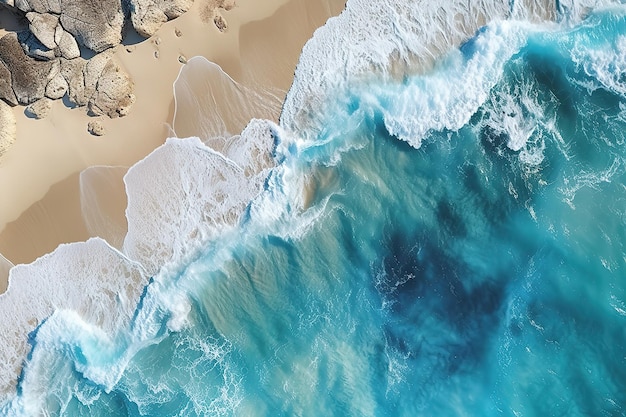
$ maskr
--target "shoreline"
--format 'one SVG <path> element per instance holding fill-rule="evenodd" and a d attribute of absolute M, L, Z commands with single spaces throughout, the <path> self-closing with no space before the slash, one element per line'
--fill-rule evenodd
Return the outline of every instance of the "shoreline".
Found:
<path fill-rule="evenodd" d="M 220 26 L 204 8 L 216 4 L 213 0 L 197 1 L 186 14 L 163 25 L 152 38 L 137 43 L 118 46 L 114 53 L 117 62 L 134 80 L 136 101 L 129 115 L 117 119 L 99 118 L 107 133 L 102 137 L 91 136 L 87 131 L 87 123 L 95 119 L 87 116 L 85 108 L 67 108 L 61 100 L 55 101 L 47 117 L 40 120 L 27 118 L 24 107 L 13 107 L 19 129 L 15 145 L 0 159 L 0 186 L 4 196 L 0 205 L 0 296 L 7 318 L 2 327 L 5 335 L 3 351 L 6 361 L 0 367 L 0 398 L 9 399 L 14 395 L 18 375 L 31 348 L 27 336 L 46 318 L 58 310 L 68 309 L 78 312 L 111 308 L 122 300 L 124 311 L 118 318 L 130 317 L 146 280 L 145 268 L 115 248 L 121 248 L 128 229 L 126 222 L 126 189 L 123 178 L 128 169 L 163 144 L 171 133 L 175 105 L 173 84 L 189 57 L 200 55 L 215 63 L 234 81 L 233 86 L 259 93 L 258 97 L 274 96 L 283 100 L 291 84 L 303 45 L 328 18 L 341 12 L 345 6 L 345 0 L 320 0 L 314 5 L 304 0 L 279 0 L 259 5 L 253 0 L 243 0 L 229 11 L 220 9 Z M 209 110 L 225 122 L 236 116 L 224 110 L 247 103 L 244 94 L 234 102 L 215 102 L 217 108 Z M 223 88 L 219 77 L 210 75 L 211 80 L 195 77 L 189 91 L 196 94 L 206 82 Z M 272 107 L 271 118 L 277 122 L 281 108 Z M 155 181 L 156 188 L 167 183 L 167 174 Z M 151 186 L 152 177 L 147 176 L 147 187 Z"/>
<path fill-rule="evenodd" d="M 241 0 L 230 10 L 218 9 L 228 26 L 223 32 L 218 29 L 207 10 L 213 3 L 197 0 L 187 13 L 164 24 L 154 36 L 134 44 L 132 39 L 115 48 L 114 58 L 134 79 L 136 101 L 129 115 L 116 119 L 88 117 L 85 108 L 70 109 L 60 100 L 55 100 L 48 116 L 40 120 L 27 118 L 21 105 L 13 109 L 17 124 L 18 138 L 0 160 L 0 185 L 5 203 L 0 204 L 0 253 L 14 264 L 28 263 L 53 250 L 61 243 L 84 240 L 94 236 L 87 231 L 81 218 L 80 195 L 77 178 L 81 171 L 94 165 L 130 167 L 164 142 L 171 133 L 171 125 L 174 112 L 173 84 L 186 60 L 199 54 L 218 64 L 234 80 L 253 90 L 270 91 L 283 100 L 291 83 L 302 47 L 317 27 L 323 25 L 328 18 L 341 12 L 345 5 L 345 1 L 325 0 L 312 4 L 299 0 L 276 0 L 259 4 L 251 0 Z M 96 137 L 87 133 L 87 123 L 99 119 L 107 132 L 104 136 Z M 0 288 L 8 277 L 0 272 Z"/>

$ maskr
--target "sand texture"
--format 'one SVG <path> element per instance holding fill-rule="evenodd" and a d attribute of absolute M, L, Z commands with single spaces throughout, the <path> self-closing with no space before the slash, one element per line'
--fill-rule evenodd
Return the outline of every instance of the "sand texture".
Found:
<path fill-rule="evenodd" d="M 204 88 L 212 105 L 203 107 L 192 119 L 177 118 L 176 136 L 200 135 L 195 126 L 199 117 L 222 122 L 229 134 L 236 134 L 245 124 L 242 118 L 259 117 L 277 121 L 281 104 L 291 83 L 301 49 L 316 28 L 343 9 L 346 1 L 330 0 L 288 0 L 222 2 L 223 8 L 215 8 L 219 1 L 197 0 L 186 13 L 165 23 L 147 40 L 135 33 L 128 33 L 120 45 L 112 49 L 112 60 L 133 81 L 135 101 L 128 115 L 116 118 L 87 116 L 85 108 L 71 108 L 66 99 L 50 101 L 44 118 L 38 119 L 21 105 L 12 108 L 16 123 L 16 139 L 0 160 L 0 253 L 13 264 L 29 263 L 63 243 L 87 240 L 90 236 L 101 236 L 118 248 L 127 228 L 124 213 L 126 199 L 122 178 L 125 170 L 175 134 L 172 125 L 175 109 L 173 84 L 182 68 L 191 57 L 203 56 L 223 70 L 186 77 L 187 88 L 195 90 Z M 260 114 L 228 111 L 242 106 L 252 96 L 269 103 Z M 19 29 L 17 23 L 7 20 L 1 31 L 10 32 Z M 81 176 L 82 171 L 91 166 L 116 167 L 108 172 L 103 168 Z M 215 86 L 230 84 L 221 94 Z M 0 270 L 0 284 L 7 279 L 6 273 Z M 213 92 L 205 88 L 207 84 L 214 85 Z M 97 206 L 105 201 L 109 204 L 104 208 Z M 235 90 L 246 94 L 232 94 Z"/>

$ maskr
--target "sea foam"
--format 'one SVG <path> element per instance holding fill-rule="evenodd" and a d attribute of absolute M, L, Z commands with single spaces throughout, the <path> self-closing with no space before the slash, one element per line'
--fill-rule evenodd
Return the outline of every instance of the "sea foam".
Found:
<path fill-rule="evenodd" d="M 278 126 L 268 120 L 250 119 L 242 133 L 232 136 L 221 130 L 219 138 L 205 137 L 208 143 L 220 148 L 218 152 L 195 137 L 184 139 L 172 138 L 126 172 L 124 167 L 92 167 L 81 173 L 81 203 L 86 223 L 92 233 L 103 233 L 120 251 L 101 238 L 94 238 L 86 242 L 63 245 L 53 252 L 28 265 L 20 265 L 10 270 L 8 291 L 0 296 L 0 310 L 5 318 L 0 324 L 4 360 L 0 365 L 0 399 L 5 400 L 12 396 L 23 363 L 32 347 L 27 336 L 56 311 L 74 311 L 78 316 L 63 315 L 53 321 L 57 330 L 62 333 L 63 320 L 78 318 L 97 332 L 99 328 L 111 337 L 129 325 L 144 285 L 163 268 L 170 274 L 171 268 L 196 254 L 207 240 L 236 225 L 248 204 L 263 188 L 265 179 L 274 165 L 274 151 Z M 128 231 L 123 237 L 126 227 L 114 218 L 115 209 L 106 207 L 112 202 L 102 200 L 106 194 L 95 193 L 93 186 L 117 200 L 116 187 L 111 183 L 123 175 L 128 201 L 126 212 Z M 250 92 L 226 77 L 224 89 L 238 92 L 247 91 L 245 95 L 237 95 L 238 102 L 230 102 L 228 106 L 249 106 Z M 222 74 L 221 69 L 202 58 L 190 61 Z M 217 118 L 225 115 L 210 107 L 202 109 Z M 200 101 L 188 90 L 184 96 L 190 100 Z M 180 327 L 182 317 L 171 321 L 172 327 Z M 177 82 L 179 86 L 185 79 L 184 72 Z M 41 334 L 55 335 L 57 331 L 46 331 Z M 183 103 L 177 112 L 179 122 Z M 179 87 L 177 95 L 181 104 L 181 91 Z"/>
<path fill-rule="evenodd" d="M 35 329 L 57 310 L 70 310 L 76 312 L 87 325 L 98 329 L 114 338 L 118 330 L 130 322 L 143 287 L 147 284 L 147 276 L 143 267 L 130 259 L 100 238 L 95 238 L 85 242 L 61 245 L 53 252 L 28 265 L 19 265 L 11 269 L 8 290 L 0 296 L 0 308 L 4 319 L 0 322 L 1 354 L 4 359 L 0 364 L 0 391 L 5 398 L 10 394 L 23 362 L 31 348 L 29 344 L 29 333 Z"/>
<path fill-rule="evenodd" d="M 313 37 L 304 47 L 300 58 L 292 87 L 288 93 L 281 116 L 281 125 L 290 131 L 297 131 L 306 138 L 313 139 L 318 136 L 328 117 L 333 116 L 324 108 L 331 98 L 351 90 L 375 74 L 378 81 L 392 80 L 412 75 L 428 73 L 436 61 L 466 40 L 479 29 L 490 22 L 505 19 L 515 20 L 522 19 L 531 23 L 538 23 L 556 20 L 572 24 L 587 16 L 592 8 L 613 2 L 607 1 L 536 2 L 522 1 L 505 2 L 488 0 L 479 2 L 451 1 L 444 5 L 438 3 L 412 2 L 349 0 L 344 11 L 340 16 L 329 19 L 326 25 L 316 31 Z M 440 124 L 457 125 L 450 117 L 457 117 L 446 112 L 434 118 Z M 510 55 L 519 43 L 512 39 L 513 43 L 509 51 L 504 53 Z M 446 95 L 452 95 L 445 86 L 440 85 Z M 499 57 L 491 57 L 497 69 Z M 414 144 L 419 146 L 419 141 L 414 139 Z"/>
<path fill-rule="evenodd" d="M 252 94 L 234 83 L 213 64 L 191 59 L 188 64 L 191 71 L 198 63 L 221 77 L 220 85 L 203 88 L 200 99 L 179 77 L 174 131 L 184 131 L 182 125 L 191 126 L 198 138 L 171 139 L 128 171 L 124 179 L 128 196 L 128 231 L 120 251 L 98 237 L 83 243 L 64 245 L 30 265 L 13 267 L 8 291 L 0 297 L 0 309 L 6 319 L 0 323 L 1 350 L 6 360 L 0 364 L 0 385 L 3 399 L 12 398 L 17 376 L 30 349 L 28 334 L 35 346 L 28 364 L 31 368 L 21 378 L 27 394 L 42 398 L 47 386 L 37 386 L 37 375 L 44 373 L 47 352 L 38 345 L 61 350 L 74 343 L 86 352 L 71 352 L 75 367 L 96 383 L 110 388 L 126 362 L 116 359 L 120 368 L 107 377 L 105 370 L 111 363 L 106 347 L 131 325 L 137 343 L 159 334 L 163 324 L 156 319 L 166 317 L 169 330 L 179 331 L 188 325 L 191 301 L 181 292 L 163 290 L 159 277 L 188 264 L 189 259 L 205 248 L 207 242 L 233 230 L 245 216 L 270 220 L 266 224 L 279 225 L 292 208 L 299 214 L 309 205 L 297 199 L 301 171 L 293 162 L 295 155 L 306 160 L 334 107 L 327 105 L 334 96 L 349 102 L 374 70 L 388 86 L 399 79 L 409 80 L 407 92 L 396 91 L 401 100 L 394 101 L 376 86 L 361 96 L 367 106 L 382 114 L 387 130 L 418 148 L 428 130 L 457 129 L 481 106 L 489 103 L 491 90 L 501 77 L 503 65 L 523 46 L 534 25 L 511 22 L 489 22 L 500 19 L 558 20 L 567 25 L 587 15 L 599 2 L 453 2 L 443 8 L 433 3 L 350 0 L 341 16 L 330 20 L 304 48 L 292 87 L 282 110 L 281 126 L 262 120 L 245 121 L 249 117 L 258 117 L 252 108 L 233 106 L 241 117 L 231 126 L 224 122 L 223 109 L 216 112 L 215 88 L 224 88 L 225 94 L 239 101 L 256 100 Z M 608 88 L 619 92 L 622 80 L 611 75 L 611 68 L 621 65 L 622 40 L 616 43 L 618 54 L 593 56 L 586 70 Z M 513 117 L 498 121 L 494 115 L 490 121 L 501 126 L 509 134 L 508 147 L 514 151 L 526 151 L 532 129 Z M 458 52 L 452 52 L 441 64 L 456 83 L 446 84 L 431 73 L 435 61 L 487 23 L 485 30 Z M 412 96 L 425 89 L 433 93 L 423 105 Z M 468 76 L 472 98 L 456 91 Z M 401 381 L 404 361 L 390 362 Z M 357 354 L 344 345 L 335 355 L 353 357 Z M 286 225 L 277 233 L 280 238 L 297 235 Z M 208 110 L 214 117 L 211 123 L 194 123 L 195 118 L 202 119 Z M 138 300 L 157 300 L 139 312 L 136 308 Z M 195 115 L 183 124 L 183 107 Z M 621 166 L 616 164 L 606 173 L 609 180 Z M 499 102 L 512 108 L 520 105 L 504 99 Z M 532 97 L 528 97 L 524 112 L 533 107 Z M 140 343 L 122 357 L 126 358 L 141 347 Z M 85 357 L 94 366 L 80 368 Z M 275 112 L 273 104 L 259 111 Z M 409 114 L 416 114 L 421 122 L 411 121 Z M 81 393 L 83 400 L 92 401 L 88 393 Z M 87 196 L 85 205 L 98 204 Z M 93 347 L 104 346 L 98 357 Z M 246 125 L 240 136 L 231 134 Z M 145 287 L 151 277 L 156 277 L 152 286 Z M 541 157 L 529 155 L 529 164 Z M 166 310 L 161 317 L 155 313 L 159 308 Z M 372 400 L 364 394 L 364 404 Z"/>

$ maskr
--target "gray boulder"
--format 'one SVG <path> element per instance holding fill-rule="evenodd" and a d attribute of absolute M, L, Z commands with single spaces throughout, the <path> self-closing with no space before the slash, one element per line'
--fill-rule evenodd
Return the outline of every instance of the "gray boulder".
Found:
<path fill-rule="evenodd" d="M 127 115 L 135 101 L 135 97 L 133 93 L 134 85 L 128 74 L 121 69 L 115 62 L 111 60 L 107 64 L 98 80 L 95 93 L 91 98 L 88 104 L 88 110 L 91 115 L 106 115 L 113 118 Z"/>
<path fill-rule="evenodd" d="M 29 28 L 32 33 L 43 45 L 49 49 L 53 49 L 57 47 L 55 40 L 55 32 L 59 22 L 58 16 L 46 13 L 42 14 L 34 12 L 29 12 L 25 14 L 29 22 Z"/>
<path fill-rule="evenodd" d="M 121 0 L 105 0 L 101 1 L 73 0 L 15 0 L 13 5 L 30 16 L 31 30 L 40 41 L 51 50 L 61 45 L 61 40 L 56 33 L 56 27 L 53 19 L 60 21 L 62 28 L 74 37 L 78 43 L 96 52 L 100 52 L 111 47 L 118 45 L 121 41 L 121 36 L 124 19 Z M 68 38 L 65 42 L 71 43 Z M 37 15 L 31 15 L 34 11 Z"/>
<path fill-rule="evenodd" d="M 122 36 L 122 29 L 124 22 L 124 16 L 120 0 L 92 1 L 60 0 L 62 11 L 60 17 L 60 21 L 64 29 L 73 35 L 79 43 L 96 52 L 100 52 L 117 45 L 121 42 Z"/>
<path fill-rule="evenodd" d="M 12 105 L 18 105 L 17 99 L 13 90 L 12 83 L 12 76 L 10 72 L 3 62 L 0 60 L 0 99 L 1 99 Z"/>
<path fill-rule="evenodd" d="M 80 56 L 80 50 L 76 40 L 69 32 L 65 31 L 60 24 L 56 27 L 55 34 L 55 42 L 57 46 L 58 50 L 58 55 L 64 58 L 68 59 L 72 59 L 76 58 Z"/>
<path fill-rule="evenodd" d="M 71 34 L 64 30 L 57 16 L 47 13 L 27 12 L 26 17 L 29 22 L 29 29 L 35 39 L 27 35 L 24 39 L 20 39 L 23 47 L 28 54 L 36 58 L 43 59 L 53 59 L 56 57 L 63 57 L 67 59 L 72 59 L 80 56 L 80 49 L 75 39 Z"/>
<path fill-rule="evenodd" d="M 136 98 L 133 93 L 134 85 L 130 77 L 112 58 L 112 53 L 107 52 L 97 55 L 87 61 L 81 58 L 70 60 L 61 59 L 61 73 L 68 85 L 68 99 L 77 106 L 87 106 L 90 115 L 106 115 L 112 118 L 127 115 Z"/>
<path fill-rule="evenodd" d="M 58 65 L 53 66 L 49 75 L 49 80 L 46 86 L 45 92 L 45 96 L 53 100 L 62 98 L 67 92 L 69 87 L 67 82 L 63 76 L 61 72 L 59 61 L 55 61 Z"/>
<path fill-rule="evenodd" d="M 130 0 L 130 11 L 131 21 L 134 27 L 141 36 L 148 37 L 154 35 L 161 25 L 171 19 L 178 17 L 189 10 L 193 4 L 193 0 Z"/>
<path fill-rule="evenodd" d="M 87 61 L 81 58 L 71 59 L 73 60 L 60 59 L 61 67 L 61 73 L 68 85 L 68 97 L 69 101 L 77 106 L 85 106 L 88 102 L 88 98 L 85 94 L 85 86 L 83 69 Z"/>
<path fill-rule="evenodd" d="M 61 7 L 61 0 L 14 0 L 14 6 L 23 11 L 26 12 L 34 11 L 38 13 L 46 13 L 50 12 L 55 14 L 59 14 L 62 12 Z"/>
<path fill-rule="evenodd" d="M 44 97 L 46 86 L 48 82 L 48 77 L 52 67 L 52 63 L 43 61 L 36 60 L 26 55 L 19 42 L 16 34 L 10 33 L 0 38 L 0 60 L 11 74 L 11 84 L 16 97 L 19 104 L 27 105 Z"/>

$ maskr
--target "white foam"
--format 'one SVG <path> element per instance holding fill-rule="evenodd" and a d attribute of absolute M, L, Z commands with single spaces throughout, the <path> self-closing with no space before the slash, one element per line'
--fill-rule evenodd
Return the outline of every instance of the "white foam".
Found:
<path fill-rule="evenodd" d="M 527 172 L 536 171 L 543 161 L 547 141 L 553 144 L 567 157 L 568 149 L 556 127 L 557 121 L 557 108 L 559 104 L 558 100 L 551 92 L 544 92 L 542 97 L 539 97 L 538 88 L 533 80 L 524 79 L 522 75 L 518 74 L 515 82 L 507 82 L 500 88 L 492 90 L 489 98 L 483 107 L 484 115 L 479 125 L 481 129 L 487 127 L 496 135 L 506 140 L 506 144 L 508 148 L 518 153 L 519 159 Z"/>
<path fill-rule="evenodd" d="M 128 195 L 128 207 L 126 211 L 129 227 L 123 248 L 126 254 L 144 265 L 149 274 L 154 275 L 166 264 L 183 260 L 208 239 L 215 236 L 219 231 L 236 224 L 248 203 L 260 192 L 265 174 L 272 160 L 268 154 L 273 145 L 271 133 L 271 122 L 255 121 L 241 135 L 225 146 L 228 156 L 234 156 L 234 160 L 204 145 L 198 138 L 178 139 L 172 138 L 130 169 L 124 178 Z M 247 156 L 251 157 L 249 161 L 237 160 Z"/>
<path fill-rule="evenodd" d="M 0 364 L 0 401 L 12 395 L 18 372 L 29 349 L 27 335 L 43 320 L 53 315 L 37 336 L 37 343 L 81 342 L 79 346 L 106 345 L 129 322 L 148 276 L 164 275 L 220 231 L 236 225 L 251 200 L 259 193 L 272 169 L 275 134 L 281 130 L 270 122 L 253 120 L 240 136 L 232 136 L 252 117 L 264 116 L 256 111 L 277 111 L 267 97 L 257 98 L 223 73 L 216 65 L 191 58 L 182 72 L 200 70 L 196 75 L 181 75 L 177 81 L 175 130 L 183 132 L 183 117 L 189 116 L 189 125 L 209 146 L 197 139 L 171 139 L 135 166 L 124 177 L 130 201 L 126 213 L 130 226 L 123 245 L 125 255 L 99 238 L 83 243 L 63 245 L 31 264 L 13 267 L 8 291 L 0 297 L 0 352 L 4 359 Z M 349 0 L 346 11 L 319 30 L 305 47 L 281 116 L 281 124 L 291 131 L 301 133 L 303 140 L 286 136 L 276 152 L 284 157 L 307 147 L 303 144 L 323 129 L 328 104 L 334 96 L 354 88 L 373 70 L 384 80 L 429 69 L 433 62 L 470 37 L 478 28 L 495 19 L 543 14 L 550 18 L 559 15 L 547 3 L 534 6 L 539 11 L 529 11 L 533 2 L 468 1 L 454 0 L 443 5 L 438 2 Z M 394 104 L 395 110 L 384 115 L 388 128 L 417 147 L 427 129 L 455 129 L 467 120 L 469 113 L 483 102 L 503 64 L 525 40 L 519 33 L 520 24 L 493 23 L 474 45 L 482 50 L 472 55 L 452 54 L 445 64 L 457 83 L 449 86 L 435 76 L 421 78 L 431 98 L 411 97 L 411 86 Z M 271 175 L 267 184 L 268 192 L 250 206 L 251 215 L 279 226 L 294 212 L 285 199 L 297 202 L 299 170 L 285 165 Z M 119 369 L 107 372 L 108 361 L 99 362 L 96 354 L 87 357 L 91 367 L 81 368 L 91 380 L 110 387 L 132 351 L 116 362 Z M 169 325 L 173 330 L 185 326 L 189 310 L 185 299 L 173 297 L 170 303 L 160 300 L 172 313 Z M 582 17 L 598 1 L 561 1 L 559 11 Z M 161 323 L 153 322 L 145 311 L 135 330 L 139 343 L 155 333 Z M 196 81 L 208 69 L 219 82 L 198 89 Z M 510 148 L 523 150 L 524 137 L 510 140 Z M 224 96 L 234 97 L 235 106 L 216 98 Z M 311 223 L 317 218 L 313 209 L 305 213 Z M 473 97 L 458 92 L 469 86 Z M 407 123 L 409 113 L 422 120 Z M 603 69 L 603 58 L 596 59 L 597 68 Z M 42 366 L 46 361 L 36 359 L 31 365 Z M 37 371 L 25 378 L 37 379 Z M 32 356 L 45 355 L 43 348 Z M 521 123 L 511 122 L 512 130 Z"/>
<path fill-rule="evenodd" d="M 85 242 L 61 245 L 53 252 L 40 258 L 28 265 L 18 265 L 11 270 L 8 291 L 0 296 L 0 310 L 3 318 L 0 322 L 0 353 L 4 360 L 0 362 L 0 397 L 8 396 L 14 387 L 23 361 L 29 351 L 28 334 L 56 310 L 73 310 L 86 324 L 99 328 L 111 337 L 131 319 L 142 288 L 147 282 L 146 274 L 140 265 L 130 260 L 99 237 Z"/>
<path fill-rule="evenodd" d="M 7 400 L 14 392 L 17 376 L 30 349 L 28 334 L 38 327 L 36 343 L 46 346 L 76 343 L 80 349 L 92 343 L 79 337 L 83 333 L 97 335 L 94 343 L 105 343 L 120 332 L 126 332 L 142 291 L 150 277 L 158 274 L 159 281 L 178 273 L 178 268 L 210 238 L 238 223 L 247 205 L 263 189 L 264 181 L 274 166 L 275 132 L 281 129 L 272 122 L 252 119 L 240 135 L 220 138 L 221 153 L 212 149 L 196 138 L 180 139 L 172 138 L 130 169 L 123 178 L 128 196 L 126 215 L 129 227 L 123 242 L 123 254 L 99 237 L 83 243 L 61 245 L 54 251 L 31 264 L 14 267 L 10 273 L 10 284 L 7 293 L 0 295 L 0 307 L 4 320 L 0 321 L 0 352 L 4 359 L 0 364 L 0 401 Z M 154 337 L 161 324 L 155 312 L 164 307 L 170 311 L 169 328 L 176 330 L 185 326 L 190 307 L 182 295 L 171 299 L 162 294 L 155 297 L 141 316 L 144 320 L 127 333 L 132 346 L 114 361 L 117 370 L 100 368 L 96 357 L 90 358 L 82 371 L 93 381 L 104 386 L 112 386 L 134 352 L 147 340 Z M 106 207 L 115 192 L 115 183 L 126 170 L 121 167 L 93 167 L 81 173 L 81 188 L 83 213 L 92 233 L 101 233 L 115 242 L 123 226 L 111 218 L 114 213 Z M 44 349 L 35 349 L 25 377 L 33 379 L 50 359 Z M 38 398 L 36 383 L 30 401 Z M 39 324 L 52 315 L 51 319 L 38 328 Z M 111 231 L 111 224 L 121 227 Z"/>
<path fill-rule="evenodd" d="M 119 377 L 121 369 L 116 366 L 116 357 L 118 353 L 113 338 L 99 327 L 84 321 L 82 317 L 72 310 L 57 309 L 38 330 L 34 338 L 37 348 L 33 350 L 31 358 L 25 366 L 24 379 L 22 385 L 22 394 L 20 404 L 23 408 L 21 415 L 37 415 L 46 409 L 46 399 L 57 395 L 60 399 L 68 396 L 66 384 L 59 384 L 55 381 L 71 379 L 74 370 L 78 372 L 86 379 L 98 385 L 110 387 Z"/>
<path fill-rule="evenodd" d="M 574 62 L 588 75 L 594 78 L 599 83 L 591 83 L 587 85 L 588 89 L 593 90 L 602 87 L 614 93 L 621 95 L 626 95 L 626 36 L 622 35 L 617 37 L 614 42 L 607 41 L 603 44 L 596 47 L 590 47 L 590 45 L 576 45 L 572 50 L 571 55 Z M 626 13 L 626 9 L 621 9 L 622 13 Z"/>
<path fill-rule="evenodd" d="M 325 124 L 325 119 L 331 117 L 325 108 L 339 96 L 344 94 L 373 72 L 381 80 L 412 74 L 427 72 L 433 63 L 468 39 L 483 25 L 502 19 L 525 19 L 536 22 L 553 19 L 570 22 L 578 21 L 588 13 L 590 8 L 610 2 L 594 0 L 547 2 L 485 0 L 478 2 L 455 0 L 444 3 L 437 2 L 349 0 L 343 13 L 338 17 L 329 19 L 326 25 L 316 31 L 313 37 L 304 47 L 295 75 L 294 83 L 288 93 L 281 117 L 281 125 L 289 130 L 299 132 L 308 139 L 315 139 Z M 443 115 L 432 120 L 444 119 L 447 115 Z"/>
<path fill-rule="evenodd" d="M 413 72 L 421 67 L 426 69 L 436 59 L 473 33 L 476 29 L 484 24 L 485 18 L 505 17 L 509 12 L 509 5 L 505 2 L 496 1 L 479 3 L 460 1 L 449 2 L 444 5 L 434 2 L 349 0 L 343 13 L 338 17 L 329 19 L 326 25 L 316 31 L 312 39 L 305 45 L 297 67 L 293 84 L 288 93 L 281 117 L 281 124 L 290 130 L 301 131 L 319 126 L 323 120 L 322 107 L 332 96 L 347 90 L 347 84 L 373 70 L 382 78 L 392 76 L 392 62 L 399 61 L 411 66 Z"/>
<path fill-rule="evenodd" d="M 529 25 L 504 21 L 488 26 L 467 48 L 471 50 L 467 52 L 456 51 L 448 56 L 436 73 L 426 76 L 416 77 L 408 84 L 395 89 L 390 89 L 386 86 L 378 87 L 374 94 L 382 103 L 380 107 L 387 131 L 415 147 L 419 147 L 423 138 L 431 131 L 457 130 L 468 123 L 471 117 L 488 98 L 491 90 L 501 78 L 505 64 L 526 42 L 526 33 L 529 29 Z"/>

